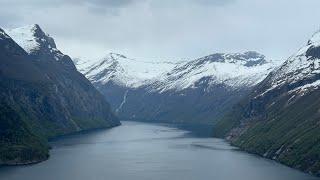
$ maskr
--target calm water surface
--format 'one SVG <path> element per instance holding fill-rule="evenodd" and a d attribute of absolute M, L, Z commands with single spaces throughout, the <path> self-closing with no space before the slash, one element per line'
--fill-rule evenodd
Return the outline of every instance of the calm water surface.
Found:
<path fill-rule="evenodd" d="M 208 179 L 213 180 L 319 180 L 319 179 L 262 158 L 239 151 L 220 139 L 197 137 L 192 135 L 186 131 L 162 125 L 131 122 L 124 122 L 122 126 L 108 130 L 104 130 L 83 134 L 68 136 L 52 142 L 51 159 L 42 163 L 28 166 L 10 167 L 4 167 L 0 168 L 0 180 L 108 180 L 204 180 Z"/>

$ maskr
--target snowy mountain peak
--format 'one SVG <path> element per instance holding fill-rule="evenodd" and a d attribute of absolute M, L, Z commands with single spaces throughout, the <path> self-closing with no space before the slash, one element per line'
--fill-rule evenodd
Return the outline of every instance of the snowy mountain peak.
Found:
<path fill-rule="evenodd" d="M 114 53 L 113 52 L 109 53 L 101 59 L 97 61 L 100 63 L 98 64 L 107 63 L 114 63 L 119 64 L 120 62 L 133 60 L 134 59 L 130 59 L 123 55 L 118 53 Z M 81 59 L 80 60 L 81 62 Z"/>
<path fill-rule="evenodd" d="M 39 57 L 47 57 L 41 59 L 48 59 L 48 57 L 54 58 L 57 61 L 61 60 L 62 58 L 64 62 L 66 59 L 66 63 L 72 66 L 70 58 L 68 58 L 56 48 L 56 45 L 53 38 L 51 37 L 42 30 L 38 24 L 32 24 L 34 25 L 29 25 L 22 27 L 11 29 L 6 30 L 6 31 L 13 40 L 29 54 L 32 55 Z"/>
<path fill-rule="evenodd" d="M 219 84 L 223 84 L 237 88 L 237 87 L 246 86 L 250 87 L 261 81 L 276 65 L 267 60 L 264 55 L 251 51 L 242 53 L 232 53 L 228 54 L 224 53 L 218 53 L 203 57 L 192 61 L 184 62 L 169 62 L 145 61 L 130 59 L 123 55 L 115 53 L 110 53 L 101 60 L 94 62 L 90 61 L 86 62 L 79 60 L 75 60 L 78 69 L 90 80 L 95 83 L 104 84 L 111 82 L 122 86 L 134 88 L 149 85 L 153 86 L 154 90 L 166 91 L 169 90 L 182 90 L 186 88 L 191 88 L 200 83 L 204 79 L 212 79 L 207 81 L 210 85 Z"/>
<path fill-rule="evenodd" d="M 149 82 L 153 79 L 162 74 L 168 72 L 175 67 L 179 63 L 165 62 L 143 61 L 134 59 L 127 58 L 126 56 L 116 53 L 109 53 L 103 58 L 99 60 L 95 61 L 85 61 L 77 59 L 74 61 L 79 71 L 86 75 L 87 78 L 93 82 L 98 83 L 105 84 L 111 81 L 119 85 L 129 87 L 135 88 L 145 84 Z"/>
<path fill-rule="evenodd" d="M 53 38 L 52 38 L 42 30 L 38 24 L 31 24 L 33 25 L 29 25 L 22 27 L 11 29 L 6 30 L 6 31 L 12 39 L 24 49 L 27 53 L 32 54 L 36 53 L 42 49 L 45 49 L 56 50 L 56 45 Z"/>
<path fill-rule="evenodd" d="M 262 81 L 268 74 L 268 73 L 274 69 L 276 65 L 275 63 L 265 59 L 265 56 L 253 51 L 242 53 L 231 53 L 227 54 L 223 53 L 218 53 L 207 56 L 191 61 L 180 66 L 175 67 L 172 71 L 161 77 L 163 82 L 157 82 L 157 90 L 163 91 L 173 90 L 178 91 L 190 88 L 197 88 L 201 84 L 206 84 L 207 87 L 218 85 L 228 86 L 234 89 L 245 87 L 251 87 Z"/>
<path fill-rule="evenodd" d="M 209 63 L 213 62 L 228 63 L 232 63 L 246 66 L 250 67 L 251 66 L 261 65 L 267 63 L 265 56 L 254 51 L 247 51 L 249 52 L 239 53 L 228 53 L 230 54 L 222 53 L 218 53 L 207 56 L 204 57 L 196 60 L 197 61 L 200 63 L 202 63 L 209 62 Z"/>
<path fill-rule="evenodd" d="M 108 56 L 114 59 L 124 58 L 128 58 L 127 57 L 121 54 L 111 52 L 111 53 L 108 54 Z"/>
<path fill-rule="evenodd" d="M 315 44 L 316 43 L 320 43 L 320 30 L 318 30 L 318 31 L 314 33 L 310 40 L 309 40 L 307 45 Z"/>
<path fill-rule="evenodd" d="M 283 87 L 287 87 L 292 92 L 307 88 L 308 87 L 310 89 L 319 88 L 320 63 L 320 31 L 317 31 L 308 41 L 307 45 L 303 46 L 299 51 L 284 62 L 279 68 L 274 71 L 268 79 L 267 84 L 269 86 L 267 90 L 262 93 L 261 95 L 265 94 L 276 89 L 280 89 Z"/>

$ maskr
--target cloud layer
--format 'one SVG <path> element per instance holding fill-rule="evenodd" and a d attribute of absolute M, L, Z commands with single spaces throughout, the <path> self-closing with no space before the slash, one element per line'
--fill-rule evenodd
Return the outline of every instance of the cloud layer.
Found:
<path fill-rule="evenodd" d="M 295 1 L 289 0 L 268 0 L 261 1 L 251 0 L 146 0 L 21 0 L 1 0 L 0 5 L 0 27 L 9 28 L 37 23 L 47 32 L 56 39 L 57 44 L 62 51 L 75 57 L 84 57 L 89 58 L 100 57 L 111 51 L 122 53 L 130 57 L 145 59 L 169 59 L 194 58 L 217 52 L 236 52 L 250 50 L 256 50 L 274 59 L 284 59 L 300 47 L 320 26 L 319 20 L 320 14 L 319 8 L 320 0 L 299 0 Z"/>

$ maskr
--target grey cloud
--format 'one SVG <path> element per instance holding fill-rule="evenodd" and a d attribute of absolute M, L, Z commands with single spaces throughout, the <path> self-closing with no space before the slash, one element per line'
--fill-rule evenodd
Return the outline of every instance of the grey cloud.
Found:
<path fill-rule="evenodd" d="M 129 5 L 137 0 L 27 0 L 29 1 L 23 0 L 2 0 L 1 4 L 6 5 L 26 6 L 44 7 L 47 6 L 62 6 L 66 4 L 72 4 L 76 5 L 83 4 L 91 4 L 103 6 L 119 7 Z"/>
<path fill-rule="evenodd" d="M 81 6 L 85 8 L 90 12 L 95 14 L 110 15 L 118 15 L 118 8 L 126 7 L 138 1 L 136 0 L 1 0 L 0 5 L 0 15 L 1 17 L 0 22 L 2 26 L 7 26 L 11 27 L 19 23 L 25 19 L 31 14 L 35 12 L 48 9 L 57 8 L 70 7 L 71 10 L 75 8 L 72 7 L 77 7 Z M 141 0 L 139 1 L 145 1 Z M 59 12 L 59 10 L 56 11 Z"/>
<path fill-rule="evenodd" d="M 116 7 L 126 6 L 131 4 L 135 1 L 133 0 L 89 0 L 91 1 L 87 0 L 82 0 L 85 2 L 89 3 L 89 2 L 94 4 L 101 5 Z"/>
<path fill-rule="evenodd" d="M 250 50 L 257 50 L 271 58 L 285 58 L 299 48 L 320 25 L 315 19 L 320 19 L 320 12 L 318 8 L 320 4 L 319 0 L 298 1 L 286 0 L 268 0 L 263 1 L 251 0 L 27 0 L 0 0 L 0 23 L 4 28 L 8 28 L 37 23 L 55 38 L 59 48 L 73 56 L 88 56 L 93 57 L 100 56 L 110 51 L 123 53 L 134 58 L 194 58 L 216 52 L 230 52 Z"/>
<path fill-rule="evenodd" d="M 231 3 L 233 3 L 236 1 L 234 0 L 190 0 L 194 2 L 194 3 L 198 3 L 204 5 L 209 5 L 220 6 L 227 5 Z"/>

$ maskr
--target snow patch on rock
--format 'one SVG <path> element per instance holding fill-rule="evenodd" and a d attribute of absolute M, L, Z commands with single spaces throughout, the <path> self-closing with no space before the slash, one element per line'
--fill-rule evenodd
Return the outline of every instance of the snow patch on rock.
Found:
<path fill-rule="evenodd" d="M 21 27 L 13 29 L 10 29 L 6 30 L 6 31 L 18 45 L 24 49 L 27 53 L 31 53 L 34 51 L 39 50 L 40 46 L 40 44 L 34 35 L 37 28 L 37 25 L 29 25 L 27 26 Z"/>
<path fill-rule="evenodd" d="M 63 58 L 64 54 L 57 49 L 53 38 L 51 37 L 42 30 L 39 25 L 35 24 L 31 25 L 29 25 L 22 27 L 11 29 L 7 29 L 6 31 L 11 38 L 21 47 L 29 54 L 36 54 L 42 51 L 43 52 L 53 55 L 53 58 L 57 61 L 61 60 Z"/>
<path fill-rule="evenodd" d="M 261 95 L 274 90 L 280 88 L 285 85 L 288 85 L 301 84 L 290 92 L 300 90 L 307 90 L 311 87 L 315 87 L 319 86 L 319 81 L 314 78 L 316 78 L 320 73 L 320 61 L 319 57 L 320 53 L 320 37 L 320 31 L 317 31 L 312 37 L 305 46 L 301 48 L 292 56 L 288 59 L 277 69 L 273 73 L 269 80 L 269 88 L 264 92 Z M 311 83 L 302 83 L 309 79 L 314 79 Z M 311 54 L 310 51 L 314 51 Z"/>
<path fill-rule="evenodd" d="M 119 54 L 114 53 L 110 53 L 100 60 L 90 61 L 81 60 L 77 59 L 75 62 L 78 69 L 81 72 L 91 81 L 97 83 L 105 84 L 111 81 L 119 85 L 127 87 L 136 88 L 146 84 L 162 74 L 169 71 L 179 63 L 163 62 L 158 62 L 144 61 L 127 58 L 126 56 Z"/>

